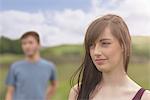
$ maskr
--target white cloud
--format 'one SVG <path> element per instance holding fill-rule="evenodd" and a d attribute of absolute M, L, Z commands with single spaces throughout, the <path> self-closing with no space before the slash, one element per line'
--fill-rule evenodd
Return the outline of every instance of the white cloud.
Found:
<path fill-rule="evenodd" d="M 14 10 L 6 11 L 0 11 L 0 24 L 1 22 L 0 30 L 0 34 L 15 39 L 20 37 L 25 31 L 34 30 L 40 33 L 41 38 L 42 40 L 42 44 L 45 46 L 49 46 L 70 43 L 79 43 L 83 42 L 84 34 L 89 23 L 97 17 L 101 16 L 108 13 L 112 13 L 117 14 L 123 17 L 127 23 L 127 24 L 132 35 L 150 35 L 150 1 L 148 0 L 121 0 L 123 1 L 117 0 L 106 0 L 110 2 L 108 3 L 107 3 L 103 0 L 91 0 L 91 7 L 90 11 L 86 12 L 81 9 L 72 10 L 70 7 L 70 9 L 66 9 L 62 11 L 48 11 L 28 12 L 18 11 Z"/>
<path fill-rule="evenodd" d="M 81 43 L 83 39 L 82 31 L 84 28 L 84 13 L 80 10 L 73 11 L 71 10 L 66 10 L 62 12 L 56 11 L 58 12 L 43 12 L 33 13 L 17 11 L 5 11 L 0 13 L 1 15 L 1 24 L 0 33 L 2 33 L 2 35 L 15 39 L 20 37 L 23 33 L 30 30 L 34 30 L 38 32 L 39 32 L 40 35 L 42 40 L 42 44 L 46 46 L 59 45 L 59 44 L 68 43 Z"/>
<path fill-rule="evenodd" d="M 150 8 L 149 4 L 150 6 L 150 1 L 148 0 L 122 0 L 120 3 L 120 0 L 106 0 L 110 2 L 108 3 L 103 3 L 106 1 L 102 0 L 92 0 L 93 7 L 92 11 L 94 12 L 95 10 L 95 15 L 98 16 L 99 16 L 109 13 L 113 13 L 121 16 L 122 17 L 123 17 L 127 24 L 129 28 L 131 35 L 148 35 L 149 37 L 150 33 Z M 110 7 L 113 5 L 115 5 L 115 7 Z M 117 4 L 119 5 L 116 5 Z"/>

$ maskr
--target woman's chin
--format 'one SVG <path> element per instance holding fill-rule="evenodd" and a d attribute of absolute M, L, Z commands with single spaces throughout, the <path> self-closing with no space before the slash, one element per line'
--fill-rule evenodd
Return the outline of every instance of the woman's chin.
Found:
<path fill-rule="evenodd" d="M 101 72 L 107 73 L 110 72 L 110 68 L 106 65 L 96 65 L 96 68 Z"/>

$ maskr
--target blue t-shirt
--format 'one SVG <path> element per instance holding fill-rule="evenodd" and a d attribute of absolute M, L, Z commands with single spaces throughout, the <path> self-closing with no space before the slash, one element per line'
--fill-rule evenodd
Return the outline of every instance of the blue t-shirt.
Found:
<path fill-rule="evenodd" d="M 10 85 L 15 87 L 15 91 L 14 95 L 13 100 L 45 100 L 46 95 L 46 91 L 49 81 L 56 80 L 56 73 L 54 64 L 43 59 L 40 59 L 40 60 L 34 63 L 32 63 L 26 60 L 19 61 L 11 65 L 6 81 L 6 85 Z"/>

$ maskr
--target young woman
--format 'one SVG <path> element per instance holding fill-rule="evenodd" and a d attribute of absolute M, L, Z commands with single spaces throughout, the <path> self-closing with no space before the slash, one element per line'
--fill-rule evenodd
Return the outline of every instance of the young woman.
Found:
<path fill-rule="evenodd" d="M 145 90 L 131 79 L 129 77 L 127 74 L 128 65 L 130 56 L 131 38 L 126 24 L 120 16 L 109 14 L 94 20 L 88 28 L 85 37 L 84 45 L 85 47 L 85 57 L 81 66 L 77 72 L 79 72 L 78 83 L 78 84 L 73 87 L 70 92 L 69 99 L 70 100 L 150 100 L 150 91 L 146 90 Z"/>

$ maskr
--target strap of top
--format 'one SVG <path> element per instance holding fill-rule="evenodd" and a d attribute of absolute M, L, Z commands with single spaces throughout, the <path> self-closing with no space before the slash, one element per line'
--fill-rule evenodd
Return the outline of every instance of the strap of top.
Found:
<path fill-rule="evenodd" d="M 144 88 L 141 88 L 136 94 L 132 100 L 141 100 L 143 94 L 145 90 Z"/>

